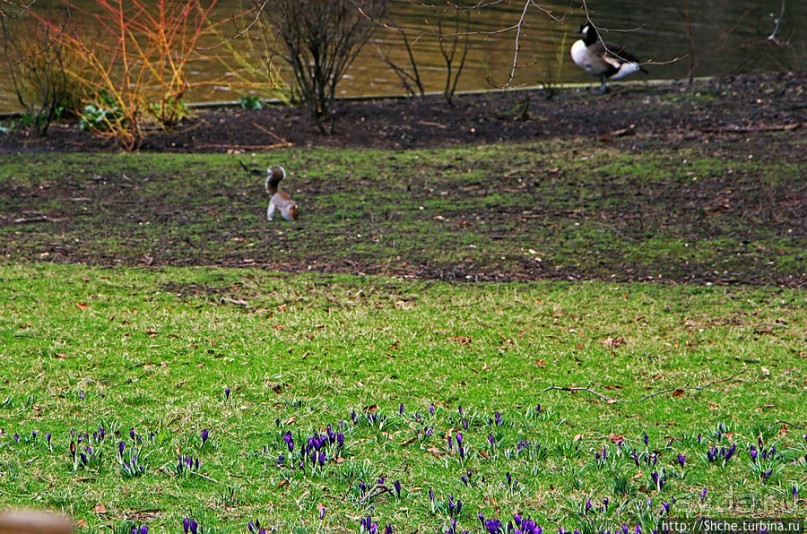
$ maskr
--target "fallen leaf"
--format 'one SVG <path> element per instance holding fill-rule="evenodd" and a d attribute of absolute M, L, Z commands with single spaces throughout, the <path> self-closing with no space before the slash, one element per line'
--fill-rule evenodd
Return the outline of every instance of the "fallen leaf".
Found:
<path fill-rule="evenodd" d="M 785 425 L 784 425 L 778 430 L 780 431 L 778 433 L 780 437 L 784 437 L 788 435 L 789 434 L 789 430 L 787 426 Z"/>
<path fill-rule="evenodd" d="M 363 408 L 363 412 L 366 413 L 372 413 L 376 411 L 378 407 L 377 403 L 372 405 L 366 406 Z"/>
<path fill-rule="evenodd" d="M 89 308 L 88 304 L 81 302 L 79 302 L 75 305 L 82 311 L 84 311 L 88 309 Z"/>
<path fill-rule="evenodd" d="M 290 482 L 287 480 L 282 480 L 277 483 L 277 487 L 279 488 L 286 487 L 290 485 Z"/>
<path fill-rule="evenodd" d="M 477 450 L 478 454 L 484 458 L 487 459 L 489 458 L 486 452 L 482 450 Z"/>
<path fill-rule="evenodd" d="M 437 457 L 441 457 L 443 454 L 441 450 L 439 448 L 435 447 L 431 447 L 427 449 L 427 452 L 431 453 Z"/>
<path fill-rule="evenodd" d="M 539 366 L 540 367 L 544 367 L 546 366 L 546 362 L 544 360 L 538 359 L 539 360 L 535 360 L 535 364 Z"/>
<path fill-rule="evenodd" d="M 625 437 L 618 434 L 613 433 L 608 436 L 611 442 L 615 444 L 620 444 L 620 445 L 625 442 Z"/>
<path fill-rule="evenodd" d="M 675 397 L 680 397 L 685 395 L 685 390 L 683 389 L 674 389 L 672 393 L 672 396 Z"/>
<path fill-rule="evenodd" d="M 106 508 L 103 504 L 99 503 L 94 509 L 95 514 L 104 514 L 108 513 Z"/>
<path fill-rule="evenodd" d="M 614 338 L 609 337 L 602 341 L 605 346 L 609 348 L 615 348 L 626 343 L 624 337 L 620 336 L 614 339 Z"/>

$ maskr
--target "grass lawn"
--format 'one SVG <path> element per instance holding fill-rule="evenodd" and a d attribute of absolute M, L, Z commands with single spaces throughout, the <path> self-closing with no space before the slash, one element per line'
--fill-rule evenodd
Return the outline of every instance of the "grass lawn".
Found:
<path fill-rule="evenodd" d="M 65 510 L 91 530 L 147 524 L 154 532 L 181 532 L 183 517 L 192 517 L 208 532 L 244 532 L 251 519 L 280 532 L 356 532 L 366 516 L 399 532 L 444 532 L 456 517 L 457 530 L 483 531 L 478 515 L 507 524 L 515 514 L 531 517 L 545 528 L 589 533 L 626 527 L 649 532 L 662 516 L 803 516 L 807 478 L 807 452 L 804 360 L 807 317 L 803 291 L 774 288 L 668 286 L 659 284 L 567 283 L 455 284 L 345 275 L 287 275 L 260 270 L 205 268 L 106 268 L 44 264 L 0 266 L 0 502 Z"/>
<path fill-rule="evenodd" d="M 65 511 L 87 531 L 129 534 L 132 526 L 181 533 L 183 517 L 197 521 L 203 532 L 246 532 L 250 520 L 276 532 L 352 532 L 391 529 L 409 533 L 503 532 L 516 514 L 555 532 L 650 534 L 664 517 L 804 517 L 807 487 L 807 305 L 801 285 L 805 277 L 803 142 L 798 135 L 762 134 L 779 148 L 775 159 L 733 139 L 676 148 L 654 145 L 651 137 L 620 141 L 622 145 L 573 140 L 408 151 L 296 149 L 263 155 L 103 154 L 0 155 L 0 506 L 31 506 Z M 286 186 L 303 207 L 298 224 L 266 223 L 262 179 L 242 172 L 238 158 L 258 167 L 280 163 L 291 172 Z M 534 532 L 523 518 L 519 531 Z"/>

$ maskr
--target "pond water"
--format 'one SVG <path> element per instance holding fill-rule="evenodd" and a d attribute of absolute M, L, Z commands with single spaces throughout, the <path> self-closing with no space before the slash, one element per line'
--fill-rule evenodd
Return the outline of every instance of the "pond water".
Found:
<path fill-rule="evenodd" d="M 804 68 L 807 41 L 798 29 L 807 27 L 807 11 L 803 0 L 672 0 L 663 3 L 623 0 L 589 0 L 589 14 L 606 40 L 621 43 L 648 63 L 649 76 L 633 75 L 633 79 L 686 79 L 692 63 L 688 54 L 691 34 L 695 76 L 722 75 L 747 72 L 800 70 Z M 540 2 L 541 10 L 531 4 L 525 9 L 526 0 L 487 1 L 488 7 L 468 11 L 467 27 L 464 13 L 460 18 L 459 31 L 469 43 L 468 55 L 457 87 L 458 91 L 494 89 L 503 86 L 535 86 L 564 83 L 597 83 L 595 79 L 582 72 L 571 61 L 568 50 L 577 38 L 574 32 L 585 18 L 580 3 Z M 446 64 L 441 53 L 437 28 L 441 21 L 444 34 L 454 33 L 458 11 L 446 8 L 444 1 L 422 2 L 391 0 L 389 23 L 405 29 L 426 91 L 441 92 L 446 84 Z M 400 32 L 380 27 L 374 40 L 365 47 L 338 88 L 342 96 L 398 95 L 404 93 L 400 80 L 382 57 L 387 57 L 401 67 L 409 67 Z M 211 83 L 194 89 L 187 99 L 194 101 L 236 101 L 244 93 L 227 82 L 227 65 L 211 56 L 224 53 L 223 48 L 216 48 L 212 37 L 201 43 L 207 57 L 201 57 L 191 65 L 192 79 Z M 19 109 L 6 74 L 0 69 L 0 111 L 14 111 Z M 222 20 L 241 10 L 241 0 L 221 0 L 212 18 Z M 516 50 L 517 24 L 524 15 L 518 37 L 519 49 L 514 77 L 510 80 Z M 94 2 L 87 0 L 72 0 L 73 5 L 91 9 Z M 57 0 L 39 0 L 36 6 L 59 5 Z"/>

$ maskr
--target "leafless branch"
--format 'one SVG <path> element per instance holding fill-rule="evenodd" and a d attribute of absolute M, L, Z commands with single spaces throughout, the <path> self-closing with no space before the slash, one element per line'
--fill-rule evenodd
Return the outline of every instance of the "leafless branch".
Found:
<path fill-rule="evenodd" d="M 776 36 L 780 29 L 781 23 L 783 19 L 785 11 L 785 6 L 786 0 L 781 0 L 781 7 L 779 16 L 774 20 L 775 24 L 774 28 L 772 32 L 768 37 L 768 41 L 778 42 Z"/>

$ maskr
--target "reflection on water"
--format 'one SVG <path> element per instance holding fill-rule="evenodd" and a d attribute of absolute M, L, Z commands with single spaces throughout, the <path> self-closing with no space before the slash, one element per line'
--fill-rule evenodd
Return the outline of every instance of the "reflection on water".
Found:
<path fill-rule="evenodd" d="M 807 26 L 807 13 L 801 0 L 788 2 L 774 41 L 768 39 L 776 26 L 783 0 L 671 0 L 663 4 L 622 0 L 588 1 L 590 14 L 605 39 L 624 44 L 638 56 L 648 61 L 649 79 L 678 79 L 686 77 L 693 59 L 696 76 L 719 75 L 744 72 L 795 70 L 803 69 L 807 41 L 797 29 Z M 568 50 L 577 37 L 574 32 L 585 17 L 577 3 L 541 2 L 541 6 L 553 15 L 556 20 L 534 7 L 528 8 L 519 32 L 516 27 L 524 12 L 525 0 L 507 0 L 486 8 L 469 11 L 468 39 L 470 47 L 457 90 L 492 89 L 506 84 L 513 71 L 512 87 L 578 82 L 597 83 L 571 63 Z M 403 28 L 406 32 L 426 91 L 442 91 L 446 82 L 446 63 L 440 51 L 437 26 L 442 21 L 444 34 L 454 33 L 456 12 L 445 8 L 445 2 L 434 0 L 432 7 L 406 0 L 392 0 L 389 24 Z M 382 58 L 386 57 L 401 67 L 409 67 L 400 32 L 380 27 L 374 40 L 363 50 L 339 87 L 342 96 L 388 95 L 403 93 L 401 81 Z M 204 88 L 197 88 L 188 98 L 195 101 L 237 100 L 240 95 L 223 83 L 227 69 L 219 60 L 208 57 L 199 59 L 190 66 L 195 80 L 217 81 Z M 0 112 L 19 109 L 6 77 L 0 70 Z M 223 20 L 240 10 L 241 0 L 222 0 L 216 8 L 215 17 Z M 688 21 L 695 53 L 688 58 Z M 74 5 L 92 6 L 91 0 L 71 0 Z M 57 0 L 40 0 L 39 6 L 60 4 Z M 465 33 L 465 14 L 461 18 L 460 32 Z M 214 43 L 209 39 L 203 46 L 210 48 Z M 515 55 L 517 34 L 520 51 Z M 684 11 L 688 2 L 689 22 Z"/>

